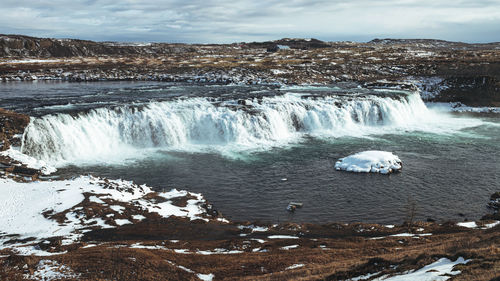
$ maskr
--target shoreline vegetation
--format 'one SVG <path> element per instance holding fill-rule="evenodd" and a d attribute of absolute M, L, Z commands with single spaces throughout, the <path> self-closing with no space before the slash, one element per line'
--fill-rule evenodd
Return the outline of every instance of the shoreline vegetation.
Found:
<path fill-rule="evenodd" d="M 256 222 L 231 222 L 199 194 L 178 190 L 167 192 L 154 192 L 149 187 L 123 181 L 89 177 L 60 180 L 52 179 L 37 168 L 31 168 L 2 154 L 0 158 L 0 189 L 3 211 L 0 216 L 4 226 L 0 228 L 0 280 L 46 279 L 55 280 L 100 280 L 105 279 L 132 280 L 367 280 L 424 273 L 417 270 L 424 268 L 447 275 L 454 280 L 492 280 L 500 276 L 500 231 L 497 193 L 484 200 L 493 211 L 476 222 L 432 222 L 414 221 L 410 205 L 407 220 L 398 225 L 384 225 L 360 223 L 297 224 L 293 223 L 268 224 Z M 330 84 L 336 82 L 357 82 L 366 86 L 395 88 L 414 87 L 429 101 L 459 102 L 469 106 L 499 106 L 498 91 L 500 44 L 466 44 L 432 40 L 375 40 L 369 43 L 329 42 L 299 39 L 285 39 L 273 42 L 218 45 L 153 44 L 129 45 L 73 40 L 44 39 L 21 36 L 0 36 L 0 81 L 60 79 L 72 81 L 119 80 L 158 80 L 156 74 L 183 77 L 183 82 L 224 83 Z M 29 116 L 0 109 L 0 152 L 19 145 L 21 137 L 30 120 Z M 37 196 L 38 204 L 29 205 L 29 196 Z M 37 231 L 37 221 L 42 230 Z"/>

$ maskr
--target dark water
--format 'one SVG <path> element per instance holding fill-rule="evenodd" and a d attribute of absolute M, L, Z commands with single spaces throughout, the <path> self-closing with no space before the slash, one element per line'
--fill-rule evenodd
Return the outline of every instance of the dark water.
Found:
<path fill-rule="evenodd" d="M 386 223 L 399 223 L 404 221 L 409 200 L 416 202 L 418 219 L 448 220 L 477 219 L 487 212 L 486 205 L 490 194 L 500 190 L 500 115 L 461 115 L 452 116 L 457 123 L 473 120 L 481 121 L 478 125 L 446 133 L 411 131 L 404 133 L 383 133 L 366 137 L 351 137 L 329 138 L 306 137 L 285 147 L 275 147 L 260 151 L 240 153 L 233 157 L 228 157 L 218 153 L 158 150 L 120 164 L 71 165 L 59 168 L 58 175 L 65 176 L 90 173 L 95 175 L 132 180 L 160 189 L 180 188 L 201 193 L 230 219 L 239 220 L 333 222 L 351 222 L 356 221 Z M 122 82 L 118 83 L 14 83 L 0 84 L 0 107 L 6 107 L 38 116 L 50 113 L 87 110 L 97 106 L 114 106 L 118 104 L 146 102 L 150 100 L 167 100 L 172 97 L 209 95 L 214 96 L 274 95 L 279 91 L 273 87 L 216 87 L 176 85 L 171 84 Z M 403 160 L 404 166 L 402 173 L 389 175 L 348 173 L 335 171 L 333 165 L 337 159 L 362 150 L 382 150 L 391 151 Z M 293 214 L 286 212 L 285 208 L 290 201 L 304 202 L 304 207 Z"/>

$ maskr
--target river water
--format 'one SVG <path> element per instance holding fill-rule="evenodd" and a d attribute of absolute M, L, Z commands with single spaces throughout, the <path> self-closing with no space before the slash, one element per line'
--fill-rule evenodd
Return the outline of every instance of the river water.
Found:
<path fill-rule="evenodd" d="M 357 222 L 400 223 L 406 218 L 408 206 L 415 202 L 418 219 L 452 220 L 477 219 L 487 212 L 486 205 L 490 194 L 500 189 L 500 116 L 496 114 L 461 114 L 430 110 L 415 92 L 380 89 L 365 89 L 348 84 L 325 87 L 303 86 L 299 87 L 212 85 L 197 85 L 150 82 L 103 82 L 85 83 L 37 82 L 32 83 L 5 83 L 0 86 L 0 106 L 29 114 L 33 118 L 23 137 L 22 152 L 57 167 L 59 176 L 68 177 L 83 174 L 120 178 L 151 186 L 159 190 L 177 188 L 201 193 L 229 219 L 274 222 Z M 335 171 L 332 166 L 340 158 L 363 150 L 381 150 L 394 152 L 403 162 L 403 172 L 391 175 L 361 174 Z M 290 201 L 303 202 L 305 207 L 288 214 L 286 207 Z"/>

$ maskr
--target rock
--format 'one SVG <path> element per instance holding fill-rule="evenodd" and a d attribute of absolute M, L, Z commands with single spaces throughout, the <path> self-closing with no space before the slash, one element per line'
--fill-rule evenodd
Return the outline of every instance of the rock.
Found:
<path fill-rule="evenodd" d="M 20 139 L 15 137 L 17 135 L 22 135 L 26 126 L 28 125 L 30 120 L 29 116 L 0 108 L 0 151 L 6 150 L 12 145 L 20 146 Z"/>
<path fill-rule="evenodd" d="M 490 201 L 487 206 L 492 209 L 497 211 L 500 210 L 500 192 L 496 192 L 490 196 Z"/>
<path fill-rule="evenodd" d="M 478 76 L 456 76 L 445 79 L 442 84 L 447 86 L 445 87 L 434 100 L 444 102 L 459 102 L 469 106 L 500 106 L 500 79 L 492 76 L 476 75 Z"/>

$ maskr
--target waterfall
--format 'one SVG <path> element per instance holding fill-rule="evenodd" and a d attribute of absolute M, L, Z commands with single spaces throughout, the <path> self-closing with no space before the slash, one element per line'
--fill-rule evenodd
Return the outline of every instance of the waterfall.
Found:
<path fill-rule="evenodd" d="M 126 105 L 110 108 L 97 108 L 73 114 L 62 113 L 46 115 L 39 118 L 34 118 L 26 129 L 23 138 L 22 152 L 52 164 L 71 163 L 98 158 L 108 159 L 120 155 L 127 155 L 131 157 L 145 149 L 164 149 L 187 150 L 194 147 L 203 148 L 231 147 L 235 149 L 249 149 L 273 146 L 296 141 L 304 135 L 336 137 L 361 135 L 371 129 L 406 127 L 427 116 L 428 112 L 418 93 L 413 93 L 386 95 L 347 96 L 337 95 L 315 97 L 289 93 L 283 95 L 250 100 L 244 102 L 232 101 L 215 102 L 208 98 L 189 98 L 138 105 Z"/>

